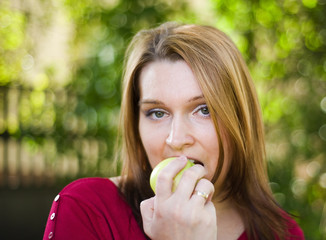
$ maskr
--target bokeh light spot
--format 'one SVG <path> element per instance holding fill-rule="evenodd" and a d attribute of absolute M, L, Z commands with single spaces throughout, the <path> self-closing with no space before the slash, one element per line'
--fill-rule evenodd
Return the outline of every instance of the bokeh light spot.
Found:
<path fill-rule="evenodd" d="M 307 185 L 306 181 L 303 179 L 296 179 L 293 183 L 291 188 L 293 193 L 298 197 L 300 197 L 304 195 L 306 191 Z"/>
<path fill-rule="evenodd" d="M 322 110 L 322 111 L 326 113 L 326 97 L 324 97 L 321 101 L 320 106 Z"/>
<path fill-rule="evenodd" d="M 325 141 L 326 141 L 326 124 L 324 124 L 319 130 L 319 135 L 321 138 L 322 139 Z"/>
<path fill-rule="evenodd" d="M 324 173 L 320 176 L 319 183 L 322 188 L 326 188 L 326 173 Z"/>
<path fill-rule="evenodd" d="M 32 56 L 28 54 L 23 57 L 21 65 L 23 70 L 27 71 L 32 69 L 34 65 L 34 60 L 33 56 Z"/>
<path fill-rule="evenodd" d="M 307 166 L 306 170 L 307 174 L 311 177 L 315 177 L 319 172 L 321 167 L 320 163 L 316 161 L 311 161 L 313 162 L 310 162 Z"/>

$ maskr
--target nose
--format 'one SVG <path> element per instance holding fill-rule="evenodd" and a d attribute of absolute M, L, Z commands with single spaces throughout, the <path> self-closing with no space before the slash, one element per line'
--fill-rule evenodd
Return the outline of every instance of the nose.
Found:
<path fill-rule="evenodd" d="M 194 138 L 192 134 L 192 130 L 191 126 L 187 121 L 180 118 L 177 118 L 173 119 L 171 124 L 169 133 L 167 138 L 166 139 L 166 144 L 176 151 L 181 151 L 185 148 L 190 146 L 195 142 Z"/>

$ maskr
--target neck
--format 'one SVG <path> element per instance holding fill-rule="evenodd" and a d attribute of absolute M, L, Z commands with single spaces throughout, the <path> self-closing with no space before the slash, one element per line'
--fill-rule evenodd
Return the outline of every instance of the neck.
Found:
<path fill-rule="evenodd" d="M 215 207 L 216 211 L 217 222 L 218 234 L 218 239 L 238 239 L 238 238 L 243 232 L 245 228 L 244 229 L 244 224 L 242 219 L 235 205 L 232 200 L 228 199 L 223 200 L 218 198 L 219 197 L 215 197 L 212 201 Z"/>
<path fill-rule="evenodd" d="M 224 211 L 228 209 L 234 208 L 234 205 L 230 199 L 224 199 L 224 200 L 221 198 L 216 197 L 212 199 L 212 201 L 215 207 L 216 211 Z"/>

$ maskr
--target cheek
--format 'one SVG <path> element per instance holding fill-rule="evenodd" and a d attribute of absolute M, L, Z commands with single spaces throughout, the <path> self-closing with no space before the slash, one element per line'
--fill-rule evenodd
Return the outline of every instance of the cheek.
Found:
<path fill-rule="evenodd" d="M 160 128 L 153 128 L 148 125 L 150 124 L 145 124 L 140 121 L 139 129 L 140 135 L 141 140 L 150 164 L 152 167 L 156 166 L 161 160 L 161 156 L 162 150 L 164 146 L 164 142 L 165 142 L 163 133 L 162 133 Z"/>

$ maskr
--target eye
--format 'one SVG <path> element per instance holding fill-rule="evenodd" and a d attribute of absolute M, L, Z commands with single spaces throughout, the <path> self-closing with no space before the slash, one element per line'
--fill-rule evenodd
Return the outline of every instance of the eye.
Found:
<path fill-rule="evenodd" d="M 208 108 L 206 104 L 202 104 L 204 105 L 199 105 L 195 110 L 194 112 L 199 114 L 203 117 L 209 117 L 210 115 L 209 109 Z"/>
<path fill-rule="evenodd" d="M 204 115 L 210 115 L 210 113 L 207 106 L 200 108 L 200 112 Z"/>
<path fill-rule="evenodd" d="M 148 117 L 152 119 L 157 120 L 162 118 L 165 117 L 166 114 L 167 113 L 161 110 L 155 109 L 150 109 L 152 110 L 148 110 L 146 113 L 146 117 Z"/>
<path fill-rule="evenodd" d="M 163 117 L 165 113 L 160 111 L 155 111 L 157 112 L 153 112 L 152 115 L 153 115 L 157 118 L 162 118 Z"/>

